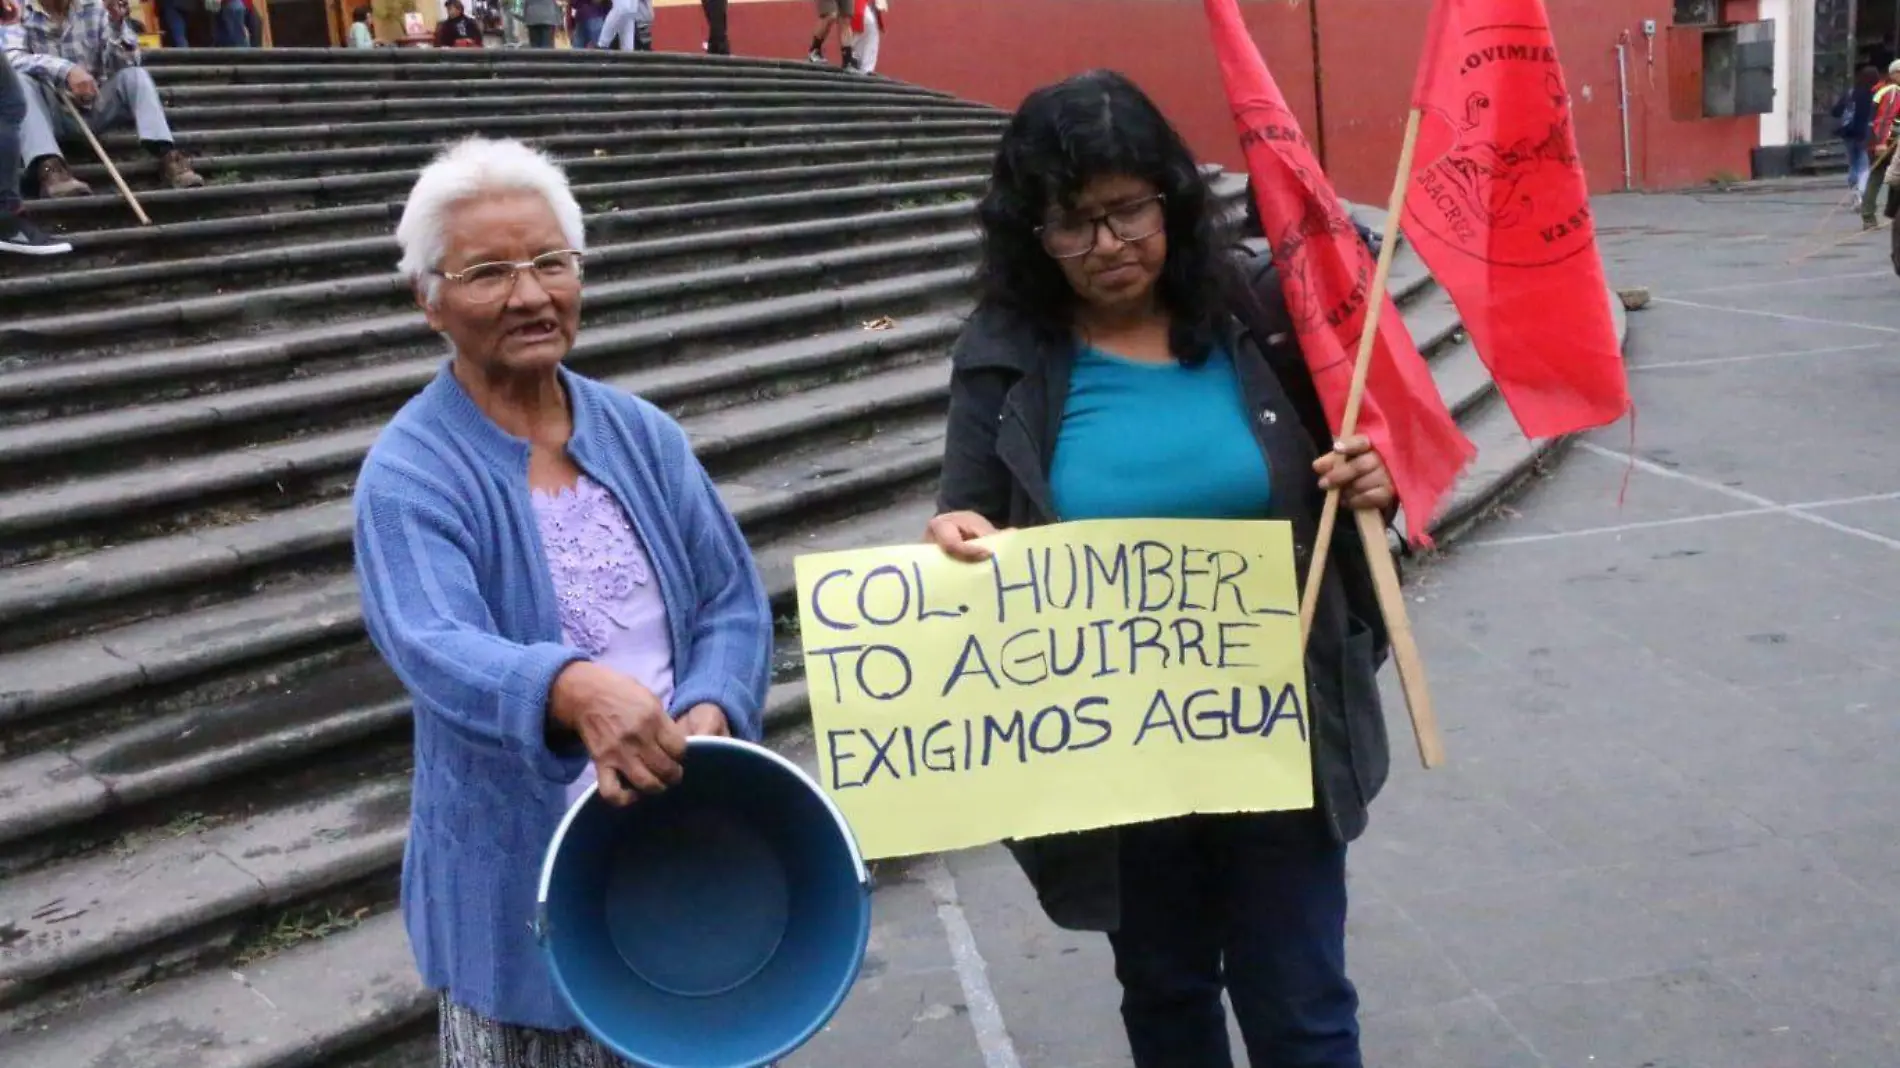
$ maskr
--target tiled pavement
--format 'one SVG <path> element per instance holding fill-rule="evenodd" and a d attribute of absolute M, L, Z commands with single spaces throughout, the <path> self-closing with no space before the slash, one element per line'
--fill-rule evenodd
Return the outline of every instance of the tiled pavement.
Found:
<path fill-rule="evenodd" d="M 1394 776 L 1353 856 L 1352 956 L 1372 1068 L 1887 1068 L 1900 1064 L 1900 421 L 1900 284 L 1887 265 L 1884 234 L 1857 238 L 1830 185 L 1602 200 L 1599 214 L 1613 284 L 1651 286 L 1658 301 L 1633 319 L 1632 383 L 1639 410 L 1632 464 L 1628 425 L 1592 434 L 1506 514 L 1418 572 L 1413 606 L 1447 736 L 1449 767 L 1420 772 L 1401 740 Z M 815 1068 L 1085 1068 L 1127 1065 L 1105 944 L 1050 927 L 1007 857 L 994 848 L 888 870 L 868 976 L 830 1030 L 796 1059 Z M 1388 695 L 1397 740 L 1404 736 L 1396 690 Z"/>

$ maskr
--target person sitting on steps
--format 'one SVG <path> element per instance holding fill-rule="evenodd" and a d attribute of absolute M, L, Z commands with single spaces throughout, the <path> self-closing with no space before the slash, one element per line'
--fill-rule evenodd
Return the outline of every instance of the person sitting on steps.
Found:
<path fill-rule="evenodd" d="M 19 194 L 20 162 L 20 128 L 26 112 L 25 94 L 19 78 L 8 63 L 0 60 L 0 251 L 29 255 L 55 255 L 71 251 L 71 246 L 46 234 L 22 215 L 23 204 Z M 10 25 L 20 17 L 20 9 L 15 0 L 0 0 L 0 26 Z"/>
<path fill-rule="evenodd" d="M 73 197 L 91 194 L 90 186 L 73 176 L 61 153 L 56 132 L 77 133 L 59 95 L 69 93 L 95 133 L 131 122 L 145 148 L 158 159 L 161 182 L 169 189 L 197 188 L 205 183 L 176 148 L 157 88 L 142 65 L 138 38 L 127 22 L 128 0 L 27 0 L 24 19 L 3 29 L 6 59 L 26 83 L 26 113 L 22 128 L 22 159 L 45 197 Z"/>

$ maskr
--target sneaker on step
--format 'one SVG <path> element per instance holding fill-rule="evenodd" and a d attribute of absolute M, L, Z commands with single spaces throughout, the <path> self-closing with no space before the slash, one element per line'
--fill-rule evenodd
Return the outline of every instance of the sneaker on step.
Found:
<path fill-rule="evenodd" d="M 809 63 L 822 65 L 827 62 L 826 57 L 819 50 L 814 50 L 808 53 L 807 59 Z"/>
<path fill-rule="evenodd" d="M 71 245 L 47 234 L 26 218 L 15 214 L 0 212 L 0 251 L 31 256 L 48 256 L 71 252 Z"/>
<path fill-rule="evenodd" d="M 64 160 L 57 157 L 50 157 L 40 162 L 36 172 L 37 181 L 41 196 L 46 198 L 59 199 L 88 196 L 92 193 L 91 186 L 73 176 Z"/>
<path fill-rule="evenodd" d="M 186 156 L 180 150 L 172 149 L 167 151 L 160 157 L 159 164 L 161 182 L 169 189 L 191 189 L 201 187 L 205 184 L 203 178 L 192 169 Z"/>

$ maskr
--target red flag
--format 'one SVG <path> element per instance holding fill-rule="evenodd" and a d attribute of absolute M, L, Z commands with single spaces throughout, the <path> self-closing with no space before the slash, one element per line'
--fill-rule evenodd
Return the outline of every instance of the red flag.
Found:
<path fill-rule="evenodd" d="M 1205 0 L 1228 99 L 1237 125 L 1261 219 L 1305 356 L 1332 426 L 1338 430 L 1349 395 L 1355 357 L 1365 325 L 1375 265 L 1248 34 L 1234 0 Z M 1422 543 L 1444 495 L 1475 452 L 1446 407 L 1394 304 L 1388 299 L 1381 305 L 1377 337 L 1356 430 L 1370 439 L 1384 459 L 1405 512 L 1409 537 Z"/>
<path fill-rule="evenodd" d="M 1402 222 L 1405 235 L 1454 301 L 1474 345 L 1524 433 L 1533 438 L 1551 437 L 1613 422 L 1629 408 L 1626 376 L 1597 247 L 1587 188 L 1575 142 L 1568 95 L 1542 0 L 1436 0 L 1412 100 L 1421 113 L 1421 132 Z"/>

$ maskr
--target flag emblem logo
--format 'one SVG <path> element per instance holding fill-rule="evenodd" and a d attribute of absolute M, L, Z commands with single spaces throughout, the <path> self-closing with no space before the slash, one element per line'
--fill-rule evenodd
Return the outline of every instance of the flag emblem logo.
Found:
<path fill-rule="evenodd" d="M 1594 226 L 1588 202 L 1580 183 L 1553 179 L 1581 168 L 1573 131 L 1570 100 L 1547 27 L 1539 25 L 1488 25 L 1469 29 L 1455 46 L 1458 67 L 1446 80 L 1471 84 L 1468 90 L 1448 84 L 1423 111 L 1417 157 L 1406 207 L 1408 219 L 1465 254 L 1491 264 L 1522 267 L 1551 266 L 1594 248 Z"/>

